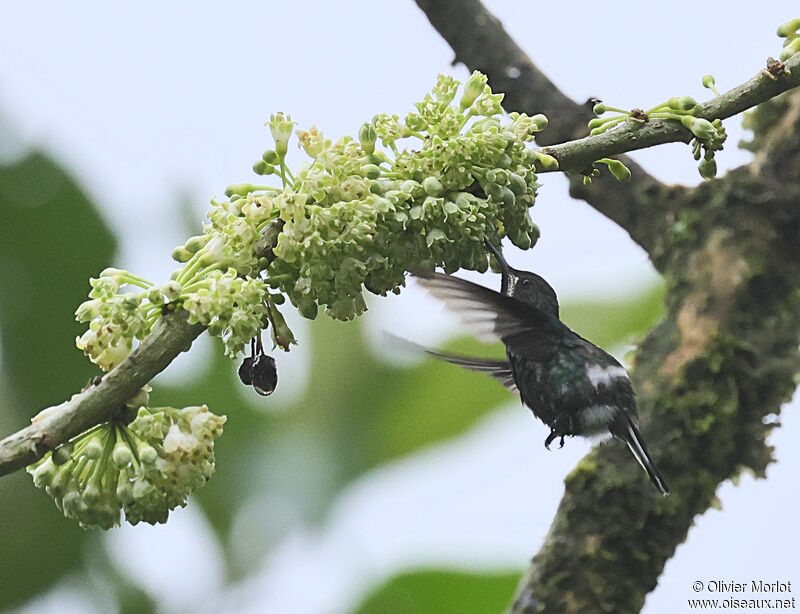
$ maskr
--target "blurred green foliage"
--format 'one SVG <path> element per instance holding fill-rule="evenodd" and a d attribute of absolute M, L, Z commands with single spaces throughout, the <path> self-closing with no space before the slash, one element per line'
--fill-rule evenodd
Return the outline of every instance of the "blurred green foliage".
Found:
<path fill-rule="evenodd" d="M 88 290 L 88 276 L 108 265 L 116 243 L 87 196 L 61 168 L 42 154 L 33 154 L 14 164 L 0 168 L 0 340 L 3 370 L 0 421 L 3 435 L 26 425 L 39 408 L 62 401 L 81 388 L 96 371 L 73 346 L 80 329 L 71 314 Z M 37 593 L 80 564 L 81 542 L 88 536 L 59 512 L 48 497 L 32 488 L 30 476 L 22 472 L 0 479 L 0 579 L 0 608 L 5 608 Z"/>
<path fill-rule="evenodd" d="M 153 403 L 182 406 L 204 402 L 229 418 L 217 446 L 217 474 L 188 504 L 203 508 L 227 556 L 229 579 L 241 578 L 294 526 L 321 523 L 341 488 L 373 468 L 465 432 L 484 415 L 513 397 L 490 378 L 430 359 L 411 366 L 390 365 L 378 359 L 365 342 L 359 322 L 341 323 L 321 317 L 310 325 L 309 334 L 299 341 L 310 349 L 306 389 L 297 401 L 283 407 L 240 386 L 235 364 L 222 356 L 221 346 L 186 379 L 178 384 L 156 382 Z M 0 427 L 3 435 L 23 426 L 40 408 L 66 399 L 97 372 L 73 345 L 80 331 L 71 314 L 88 292 L 88 277 L 113 264 L 114 240 L 95 208 L 65 172 L 43 155 L 35 154 L 0 170 L 0 331 Z M 32 487 L 29 476 L 20 472 L 0 479 L 0 560 L 15 563 L 0 565 L 0 611 L 31 598 L 71 572 L 86 570 L 101 549 L 98 532 L 84 532 L 62 516 L 47 496 Z M 391 580 L 366 601 L 359 612 L 492 612 L 506 608 L 519 574 L 483 575 L 442 570 L 408 573 Z M 622 301 L 567 304 L 563 310 L 566 321 L 588 338 L 610 348 L 646 331 L 660 314 L 662 291 L 658 289 Z M 115 572 L 107 577 L 124 611 L 150 611 L 153 607 L 149 597 Z M 254 552 L 243 554 L 232 530 L 241 511 L 256 504 L 259 513 L 244 526 Z M 502 356 L 502 346 L 483 346 L 465 337 L 449 345 L 447 350 L 463 353 Z M 293 510 L 289 517 L 277 505 Z"/>
<path fill-rule="evenodd" d="M 584 337 L 606 349 L 611 349 L 624 343 L 637 343 L 664 314 L 665 285 L 658 285 L 631 296 L 623 297 L 605 297 L 601 299 L 572 301 L 565 304 L 560 312 L 563 321 Z"/>
<path fill-rule="evenodd" d="M 368 596 L 353 614 L 488 614 L 505 612 L 508 607 L 521 577 L 521 573 L 483 574 L 448 571 L 425 570 L 398 575 Z"/>

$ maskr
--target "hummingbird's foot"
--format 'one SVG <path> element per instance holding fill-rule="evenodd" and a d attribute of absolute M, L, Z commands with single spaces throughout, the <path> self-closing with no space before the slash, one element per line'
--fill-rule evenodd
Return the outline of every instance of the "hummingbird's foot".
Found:
<path fill-rule="evenodd" d="M 564 439 L 566 435 L 562 434 L 560 436 L 559 449 L 563 448 L 564 446 Z"/>
<path fill-rule="evenodd" d="M 550 445 L 554 440 L 560 436 L 558 432 L 554 429 L 551 429 L 551 431 L 544 443 L 546 449 L 550 451 Z M 561 435 L 561 447 L 563 447 L 563 435 Z"/>

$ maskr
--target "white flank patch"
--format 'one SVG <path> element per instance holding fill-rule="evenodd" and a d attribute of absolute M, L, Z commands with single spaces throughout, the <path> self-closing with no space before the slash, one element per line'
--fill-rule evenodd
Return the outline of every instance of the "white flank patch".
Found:
<path fill-rule="evenodd" d="M 607 387 L 611 382 L 613 380 L 627 377 L 627 372 L 623 367 L 615 366 L 604 367 L 596 364 L 586 367 L 586 374 L 595 389 L 597 389 L 601 383 Z"/>
<path fill-rule="evenodd" d="M 600 434 L 604 436 L 610 433 L 608 429 L 610 424 L 620 411 L 618 408 L 607 405 L 594 405 L 583 410 L 580 415 L 580 420 L 582 428 L 586 436 L 594 436 Z"/>

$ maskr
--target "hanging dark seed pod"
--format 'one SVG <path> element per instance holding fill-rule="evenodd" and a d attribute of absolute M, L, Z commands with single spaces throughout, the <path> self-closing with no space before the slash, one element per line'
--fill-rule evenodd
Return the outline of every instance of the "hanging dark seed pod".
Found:
<path fill-rule="evenodd" d="M 244 358 L 244 359 L 238 370 L 238 375 L 242 383 L 246 385 L 252 385 L 253 381 L 253 365 L 254 357 L 250 356 Z"/>
<path fill-rule="evenodd" d="M 260 395 L 267 396 L 271 394 L 275 390 L 277 383 L 277 370 L 275 361 L 271 356 L 264 354 L 256 355 L 252 360 L 252 384 L 254 388 Z"/>

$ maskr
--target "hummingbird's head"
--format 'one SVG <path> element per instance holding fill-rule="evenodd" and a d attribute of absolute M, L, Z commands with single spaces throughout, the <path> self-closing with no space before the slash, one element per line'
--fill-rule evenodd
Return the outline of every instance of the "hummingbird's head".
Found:
<path fill-rule="evenodd" d="M 501 293 L 533 306 L 547 314 L 559 318 L 559 305 L 555 291 L 542 277 L 532 272 L 514 269 L 508 264 L 500 251 L 486 239 L 485 243 L 500 265 L 502 277 L 501 286 Z"/>

